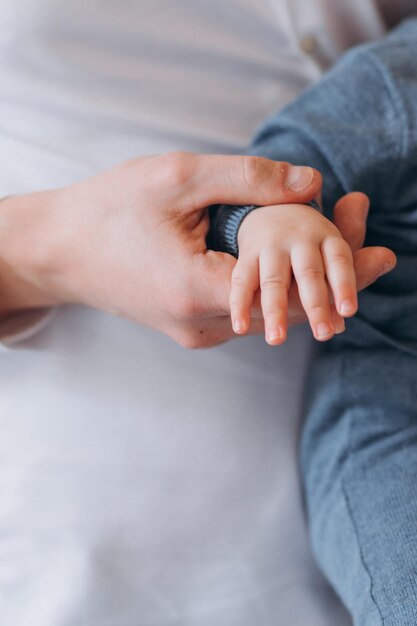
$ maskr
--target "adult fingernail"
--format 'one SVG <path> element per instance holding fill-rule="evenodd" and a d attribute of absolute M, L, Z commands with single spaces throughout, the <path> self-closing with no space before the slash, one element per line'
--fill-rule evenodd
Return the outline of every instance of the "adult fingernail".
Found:
<path fill-rule="evenodd" d="M 299 192 L 303 190 L 308 187 L 311 183 L 314 177 L 314 173 L 313 169 L 309 167 L 297 166 L 293 166 L 289 168 L 286 179 L 286 187 L 292 191 Z"/>
<path fill-rule="evenodd" d="M 370 207 L 370 202 L 369 198 L 364 198 L 363 203 L 363 219 L 366 220 L 368 216 Z"/>
<path fill-rule="evenodd" d="M 395 264 L 389 263 L 385 263 L 382 267 L 379 275 L 381 276 L 384 275 L 390 271 L 395 267 Z"/>

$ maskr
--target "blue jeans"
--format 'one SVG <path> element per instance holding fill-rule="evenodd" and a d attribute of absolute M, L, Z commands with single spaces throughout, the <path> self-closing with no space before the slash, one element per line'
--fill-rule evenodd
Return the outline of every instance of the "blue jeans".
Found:
<path fill-rule="evenodd" d="M 411 626 L 417 624 L 417 208 L 413 207 L 403 218 L 404 235 L 409 244 L 399 256 L 399 268 L 380 282 L 378 290 L 361 294 L 360 313 L 349 323 L 347 332 L 321 349 L 313 364 L 306 404 L 306 416 L 301 442 L 301 463 L 312 543 L 317 562 L 353 615 L 355 626 Z"/>
<path fill-rule="evenodd" d="M 358 48 L 344 57 L 320 83 L 266 123 L 255 138 L 249 153 L 317 167 L 324 175 L 324 203 L 329 216 L 334 202 L 343 193 L 357 189 L 365 191 L 371 198 L 367 244 L 389 246 L 399 255 L 397 268 L 359 296 L 359 314 L 347 324 L 347 331 L 322 347 L 313 363 L 305 404 L 305 420 L 301 441 L 301 466 L 313 548 L 319 565 L 353 616 L 355 626 L 415 626 L 417 622 L 417 19 L 412 19 L 381 41 Z M 222 206 L 217 223 L 230 239 L 237 227 L 233 208 Z"/>
<path fill-rule="evenodd" d="M 372 182 L 372 166 L 364 175 L 373 203 L 368 221 L 368 243 L 390 246 L 398 255 L 398 268 L 360 295 L 359 315 L 348 322 L 347 331 L 321 348 L 313 364 L 306 401 L 305 421 L 301 442 L 301 463 L 312 544 L 318 563 L 352 614 L 355 626 L 415 626 L 417 622 L 417 158 L 417 87 L 417 25 L 415 19 L 403 32 L 411 36 L 403 48 L 396 40 L 393 49 L 384 50 L 384 44 L 379 44 L 382 59 L 394 64 L 395 74 L 404 86 L 391 96 L 399 118 L 399 108 L 403 105 L 407 115 L 406 132 L 392 132 L 394 121 L 384 120 L 384 131 L 408 147 L 390 168 L 386 166 L 386 179 L 393 184 L 379 198 L 378 175 Z M 361 112 L 377 130 L 378 126 L 370 111 Z M 383 93 L 369 85 L 366 91 L 378 99 Z M 384 154 L 390 154 L 388 144 Z"/>

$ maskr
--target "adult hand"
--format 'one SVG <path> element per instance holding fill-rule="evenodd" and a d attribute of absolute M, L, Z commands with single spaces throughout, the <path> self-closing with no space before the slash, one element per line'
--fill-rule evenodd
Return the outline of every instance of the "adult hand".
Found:
<path fill-rule="evenodd" d="M 79 303 L 119 315 L 159 330 L 185 347 L 204 347 L 217 344 L 232 337 L 228 303 L 231 275 L 235 262 L 231 256 L 207 250 L 205 241 L 208 228 L 207 206 L 218 203 L 262 205 L 308 201 L 317 195 L 322 185 L 319 172 L 257 157 L 198 155 L 186 153 L 174 153 L 168 155 L 135 159 L 67 188 L 12 198 L 1 204 L 2 228 L 0 232 L 0 303 L 2 314 L 18 309 Z M 393 263 L 392 253 L 383 249 L 357 252 L 358 287 L 363 288 L 375 280 L 386 263 Z M 364 230 L 364 221 L 356 208 L 358 219 L 346 220 L 343 203 L 336 216 L 345 237 L 359 246 Z M 290 302 L 290 325 L 305 320 L 297 292 L 292 292 Z M 253 332 L 262 332 L 260 319 L 254 323 Z"/>
<path fill-rule="evenodd" d="M 207 206 L 222 202 L 234 204 L 246 203 L 267 204 L 309 201 L 321 188 L 321 175 L 310 168 L 295 167 L 261 158 L 248 156 L 208 156 L 185 153 L 133 159 L 97 176 L 62 189 L 10 198 L 0 204 L 0 314 L 4 315 L 20 309 L 79 303 L 126 317 L 159 330 L 185 346 L 207 345 L 227 339 L 230 335 L 226 319 L 230 275 L 234 259 L 206 251 L 205 240 L 208 228 Z"/>

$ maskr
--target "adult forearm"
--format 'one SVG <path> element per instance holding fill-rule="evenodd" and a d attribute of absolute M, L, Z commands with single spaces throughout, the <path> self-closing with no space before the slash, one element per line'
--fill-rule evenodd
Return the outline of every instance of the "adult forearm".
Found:
<path fill-rule="evenodd" d="M 59 290 L 52 286 L 60 272 L 59 255 L 60 238 L 58 230 L 54 230 L 53 205 L 55 192 L 43 192 L 6 198 L 0 202 L 0 316 L 3 318 L 17 311 L 52 306 L 62 303 L 63 299 L 59 294 Z"/>
<path fill-rule="evenodd" d="M 208 223 L 207 206 L 219 202 L 251 202 L 259 204 L 287 201 L 308 201 L 320 189 L 320 175 L 316 175 L 302 194 L 290 190 L 286 184 L 287 166 L 262 159 L 230 156 L 173 153 L 165 155 L 133 159 L 83 181 L 58 190 L 12 197 L 0 203 L 0 317 L 16 311 L 63 304 L 81 304 L 119 315 L 159 330 L 185 346 L 202 347 L 225 341 L 232 336 L 228 305 L 230 278 L 233 267 L 233 260 L 207 251 L 205 240 Z"/>

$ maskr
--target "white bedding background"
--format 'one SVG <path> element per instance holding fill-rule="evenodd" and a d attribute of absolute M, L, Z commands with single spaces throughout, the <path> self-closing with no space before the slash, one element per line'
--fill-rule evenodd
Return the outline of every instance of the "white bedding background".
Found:
<path fill-rule="evenodd" d="M 307 329 L 296 329 L 284 347 L 271 350 L 261 338 L 246 338 L 207 351 L 188 352 L 153 331 L 95 311 L 76 307 L 60 309 L 44 329 L 0 355 L 0 626 L 335 626 L 349 624 L 342 608 L 317 571 L 309 552 L 298 481 L 296 446 L 303 381 L 312 344 Z M 242 151 L 260 122 L 319 77 L 321 72 L 347 45 L 383 34 L 384 26 L 376 4 L 370 0 L 310 0 L 154 0 L 0 0 L 0 196 L 67 184 L 131 156 L 179 149 L 228 152 Z"/>

